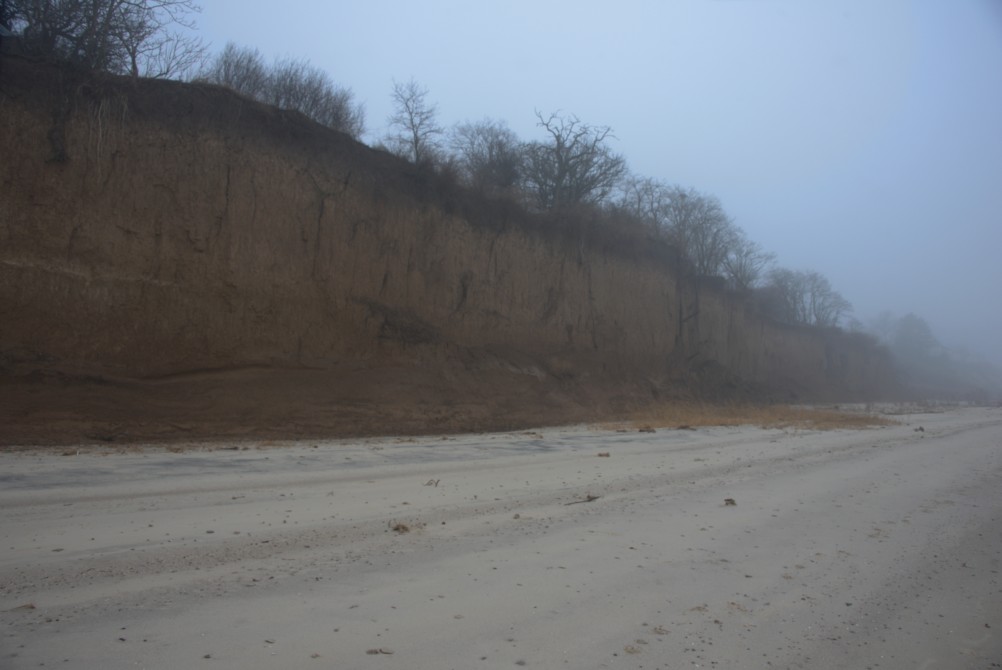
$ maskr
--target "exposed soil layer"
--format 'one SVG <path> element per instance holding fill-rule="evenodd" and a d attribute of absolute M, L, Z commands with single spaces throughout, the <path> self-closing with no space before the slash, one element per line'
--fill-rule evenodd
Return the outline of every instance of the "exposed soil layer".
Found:
<path fill-rule="evenodd" d="M 5 56 L 0 86 L 0 444 L 94 440 L 203 438 L 239 435 L 341 435 L 491 429 L 614 418 L 627 409 L 677 396 L 860 400 L 886 397 L 896 385 L 888 356 L 863 339 L 845 333 L 788 327 L 769 322 L 714 281 L 687 276 L 666 244 L 598 225 L 587 216 L 544 217 L 524 212 L 511 202 L 485 200 L 449 180 L 312 123 L 300 115 L 257 104 L 219 87 L 95 76 Z"/>
<path fill-rule="evenodd" d="M 458 367 L 402 365 L 333 370 L 261 368 L 207 371 L 146 380 L 75 377 L 41 372 L 0 381 L 0 405 L 4 407 L 0 446 L 57 444 L 201 441 L 213 439 L 290 439 L 307 437 L 445 433 L 498 430 L 593 421 L 602 417 L 621 416 L 652 401 L 649 392 L 628 383 L 592 389 L 587 385 L 499 369 L 470 370 Z"/>

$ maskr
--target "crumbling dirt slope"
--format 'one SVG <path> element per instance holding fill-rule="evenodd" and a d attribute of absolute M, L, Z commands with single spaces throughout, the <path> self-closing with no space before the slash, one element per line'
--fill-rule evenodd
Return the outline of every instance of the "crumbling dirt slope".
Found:
<path fill-rule="evenodd" d="M 0 443 L 195 438 L 226 435 L 349 434 L 474 430 L 600 419 L 675 394 L 753 393 L 785 398 L 873 398 L 891 387 L 890 365 L 880 352 L 845 335 L 787 328 L 764 321 L 721 289 L 676 275 L 670 249 L 646 240 L 619 239 L 585 222 L 539 221 L 509 204 L 485 201 L 438 177 L 290 113 L 254 103 L 218 87 L 88 76 L 7 56 L 0 74 Z"/>

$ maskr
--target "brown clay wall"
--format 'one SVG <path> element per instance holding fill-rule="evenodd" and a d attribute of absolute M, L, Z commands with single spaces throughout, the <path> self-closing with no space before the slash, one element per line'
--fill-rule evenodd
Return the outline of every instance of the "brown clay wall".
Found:
<path fill-rule="evenodd" d="M 485 353 L 538 377 L 603 379 L 641 378 L 655 387 L 699 380 L 701 371 L 802 397 L 878 395 L 888 384 L 889 367 L 878 353 L 844 335 L 783 327 L 764 321 L 719 288 L 676 278 L 667 249 L 628 243 L 612 244 L 587 228 L 547 229 L 510 206 L 484 203 L 429 174 L 289 113 L 258 105 L 217 87 L 96 79 L 6 58 L 0 88 L 0 361 L 9 376 L 44 367 L 76 373 L 142 378 L 244 366 L 329 368 L 434 359 L 463 360 L 456 352 Z"/>

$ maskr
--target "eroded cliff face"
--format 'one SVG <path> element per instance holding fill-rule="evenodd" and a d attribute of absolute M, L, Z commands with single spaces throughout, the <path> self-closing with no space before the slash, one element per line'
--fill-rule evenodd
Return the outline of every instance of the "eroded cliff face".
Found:
<path fill-rule="evenodd" d="M 484 202 L 433 176 L 291 114 L 262 106 L 215 87 L 91 78 L 8 58 L 0 71 L 0 372 L 10 411 L 8 439 L 68 439 L 79 432 L 112 438 L 233 433 L 299 434 L 479 429 L 604 418 L 664 395 L 724 385 L 786 397 L 855 399 L 883 394 L 893 385 L 890 363 L 878 352 L 844 335 L 783 327 L 762 320 L 721 290 L 675 276 L 669 248 L 609 239 L 587 226 L 545 227 L 508 205 Z M 64 427 L 63 432 L 31 428 L 43 423 Z"/>

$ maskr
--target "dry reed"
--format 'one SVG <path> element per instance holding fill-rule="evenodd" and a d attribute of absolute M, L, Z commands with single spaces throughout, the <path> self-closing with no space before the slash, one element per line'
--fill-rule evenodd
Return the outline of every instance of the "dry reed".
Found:
<path fill-rule="evenodd" d="M 785 405 L 726 404 L 691 402 L 685 402 L 660 405 L 637 412 L 625 421 L 617 423 L 603 423 L 598 427 L 604 429 L 617 429 L 630 428 L 642 430 L 647 428 L 680 429 L 714 426 L 739 426 L 748 425 L 766 428 L 789 428 L 815 430 L 859 429 L 897 424 L 889 418 L 868 413 L 841 410 L 836 408 L 820 408 Z"/>

